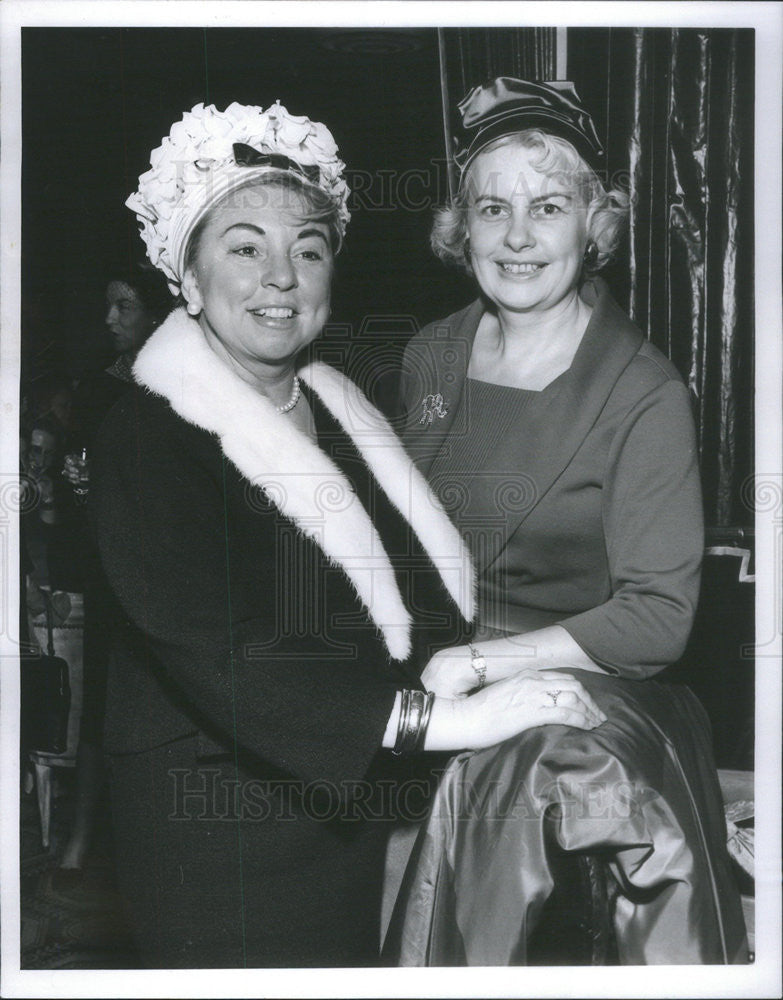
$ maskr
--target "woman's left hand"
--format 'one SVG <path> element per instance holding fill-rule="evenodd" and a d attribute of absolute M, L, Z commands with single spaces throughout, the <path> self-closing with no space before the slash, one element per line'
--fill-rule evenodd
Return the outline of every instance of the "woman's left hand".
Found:
<path fill-rule="evenodd" d="M 550 671 L 574 669 L 601 673 L 606 672 L 590 658 L 561 625 L 557 624 L 529 632 L 477 641 L 478 652 L 484 657 L 486 672 L 485 677 L 487 686 L 526 670 Z M 441 650 L 430 659 L 422 674 L 422 680 L 427 690 L 433 692 L 438 696 L 453 699 L 463 698 L 479 685 L 479 676 L 473 668 L 470 645 L 462 645 Z"/>
<path fill-rule="evenodd" d="M 435 654 L 429 661 L 422 674 L 422 682 L 428 692 L 434 692 L 437 696 L 452 699 L 464 698 L 478 685 L 479 679 L 472 666 L 470 649 L 465 646 L 445 649 Z"/>

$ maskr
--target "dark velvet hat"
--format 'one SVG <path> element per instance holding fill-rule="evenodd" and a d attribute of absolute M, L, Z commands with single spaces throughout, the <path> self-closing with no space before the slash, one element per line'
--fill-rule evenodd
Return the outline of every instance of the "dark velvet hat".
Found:
<path fill-rule="evenodd" d="M 543 83 L 526 81 L 508 77 L 499 77 L 486 84 L 474 87 L 458 105 L 462 120 L 461 133 L 458 137 L 459 147 L 455 159 L 463 177 L 470 163 L 488 144 L 501 137 L 528 129 L 534 129 L 566 139 L 593 170 L 597 172 L 604 166 L 605 156 L 591 117 L 583 107 L 572 83 L 564 81 Z"/>

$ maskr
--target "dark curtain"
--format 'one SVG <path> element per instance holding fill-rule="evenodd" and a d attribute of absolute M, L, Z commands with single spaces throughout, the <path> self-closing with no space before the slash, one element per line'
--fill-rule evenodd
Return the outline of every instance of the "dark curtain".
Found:
<path fill-rule="evenodd" d="M 451 98 L 458 100 L 470 89 L 480 83 L 501 75 L 530 79 L 550 80 L 555 78 L 556 40 L 556 28 L 471 28 L 441 29 L 439 33 L 443 42 L 448 65 Z"/>
<path fill-rule="evenodd" d="M 571 29 L 568 44 L 568 74 L 595 115 L 608 152 L 609 182 L 624 185 L 631 195 L 632 207 L 627 255 L 613 268 L 612 287 L 635 321 L 680 370 L 692 390 L 698 427 L 707 524 L 722 529 L 752 525 L 752 513 L 742 499 L 742 487 L 752 473 L 754 308 L 753 155 L 754 38 L 751 30 L 701 29 Z"/>
<path fill-rule="evenodd" d="M 753 124 L 754 38 L 751 29 L 610 29 L 568 28 L 567 75 L 592 113 L 607 151 L 607 183 L 627 189 L 632 199 L 629 238 L 624 249 L 605 274 L 616 296 L 651 340 L 675 363 L 692 391 L 697 422 L 707 523 L 715 530 L 752 526 L 752 513 L 742 499 L 742 486 L 752 473 L 753 411 Z M 502 74 L 547 80 L 555 79 L 556 34 L 554 28 L 504 29 L 446 29 L 439 33 L 445 120 L 453 123 L 455 104 L 473 85 Z"/>
<path fill-rule="evenodd" d="M 438 30 L 445 139 L 451 186 L 455 181 L 455 172 L 451 158 L 453 151 L 451 137 L 459 120 L 457 105 L 470 89 L 498 76 L 509 76 L 533 80 L 553 80 L 556 75 L 556 29 L 544 27 L 532 28 L 458 28 Z"/>

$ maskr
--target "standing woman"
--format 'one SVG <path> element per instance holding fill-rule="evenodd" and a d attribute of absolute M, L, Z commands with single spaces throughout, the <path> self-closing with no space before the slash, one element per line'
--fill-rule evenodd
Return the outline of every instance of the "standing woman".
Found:
<path fill-rule="evenodd" d="M 554 726 L 536 729 L 499 747 L 457 758 L 447 772 L 398 909 L 389 953 L 404 964 L 506 964 L 527 962 L 529 941 L 555 883 L 555 859 L 563 852 L 596 853 L 607 861 L 619 896 L 613 920 L 620 962 L 732 962 L 746 958 L 743 918 L 725 847 L 725 826 L 706 717 L 690 691 L 651 679 L 683 654 L 698 597 L 703 534 L 698 458 L 688 393 L 677 371 L 624 314 L 595 273 L 616 249 L 627 213 L 628 196 L 602 186 L 603 153 L 592 122 L 570 84 L 542 84 L 501 77 L 470 92 L 461 104 L 460 187 L 454 202 L 437 213 L 431 241 L 438 256 L 469 271 L 480 294 L 470 306 L 424 329 L 408 346 L 403 384 L 407 444 L 470 544 L 478 575 L 478 630 L 471 644 L 436 654 L 423 673 L 425 686 L 445 698 L 460 698 L 481 684 L 486 689 L 521 670 L 564 671 L 581 679 L 609 720 L 590 734 Z M 494 821 L 451 819 L 491 790 L 500 796 Z M 559 706 L 572 696 L 554 681 L 547 694 Z"/>
<path fill-rule="evenodd" d="M 139 350 L 172 308 L 172 299 L 160 271 L 147 267 L 118 268 L 108 280 L 105 291 L 106 309 L 105 320 L 115 358 L 109 367 L 84 379 L 78 387 L 74 401 L 75 436 L 79 450 L 65 455 L 63 474 L 72 485 L 77 504 L 83 504 L 89 492 L 90 475 L 89 466 L 98 431 L 109 410 L 133 385 L 131 369 Z M 83 698 L 76 769 L 76 798 L 71 830 L 60 861 L 61 869 L 79 873 L 84 865 L 90 846 L 104 780 L 102 744 L 109 648 L 120 613 L 103 573 L 93 539 L 83 522 L 75 526 L 84 591 L 84 616 Z"/>
<path fill-rule="evenodd" d="M 148 264 L 114 268 L 109 274 L 105 287 L 105 322 L 114 359 L 110 365 L 102 371 L 88 376 L 79 384 L 74 401 L 75 435 L 79 443 L 88 448 L 88 455 L 99 427 L 107 413 L 133 382 L 132 367 L 139 350 L 173 307 L 173 300 L 159 271 Z M 66 466 L 79 473 L 78 456 L 73 454 L 66 457 Z M 69 474 L 68 478 L 78 484 L 78 475 Z"/>
<path fill-rule="evenodd" d="M 138 388 L 116 406 L 102 429 L 92 500 L 104 567 L 127 618 L 112 655 L 104 742 L 109 756 L 119 878 L 145 966 L 346 966 L 377 964 L 386 821 L 399 755 L 484 745 L 552 720 L 589 729 L 604 719 L 579 682 L 560 674 L 569 706 L 552 707 L 539 676 L 517 676 L 472 700 L 427 697 L 420 684 L 419 671 L 437 649 L 461 641 L 473 613 L 473 571 L 462 540 L 382 417 L 346 377 L 305 354 L 328 318 L 334 263 L 349 217 L 343 168 L 329 130 L 276 104 L 266 109 L 233 103 L 223 112 L 199 104 L 170 130 L 128 203 L 140 220 L 149 256 L 185 300 L 148 341 L 133 366 Z"/>

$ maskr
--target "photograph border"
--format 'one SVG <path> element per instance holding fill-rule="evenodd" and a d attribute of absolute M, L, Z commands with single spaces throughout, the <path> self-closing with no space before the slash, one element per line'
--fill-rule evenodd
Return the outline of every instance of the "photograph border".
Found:
<path fill-rule="evenodd" d="M 0 183 L 0 409 L 3 429 L 0 441 L 0 560 L 3 634 L 0 664 L 1 818 L 0 896 L 2 978 L 0 992 L 5 997 L 149 997 L 296 996 L 451 997 L 566 996 L 595 997 L 763 997 L 781 994 L 781 850 L 780 827 L 781 747 L 781 596 L 783 592 L 783 407 L 783 324 L 781 320 L 781 116 L 783 89 L 783 3 L 697 3 L 397 2 L 243 2 L 118 0 L 110 4 L 88 0 L 5 0 L 0 7 L 0 97 L 2 101 Z M 756 291 L 755 459 L 756 541 L 756 962 L 747 967 L 677 966 L 634 968 L 563 968 L 323 970 L 44 971 L 19 969 L 19 847 L 18 660 L 12 641 L 18 619 L 19 544 L 13 497 L 18 495 L 18 448 L 20 343 L 21 147 L 21 27 L 28 26 L 316 27 L 353 26 L 459 27 L 521 24 L 533 26 L 748 27 L 756 29 L 755 229 Z"/>

